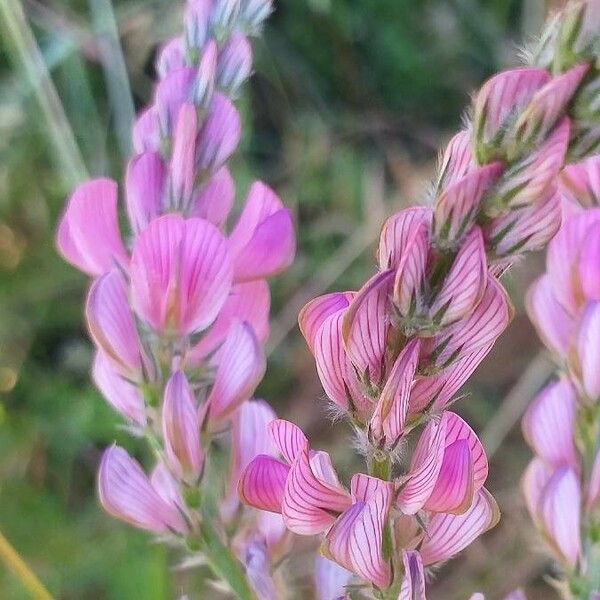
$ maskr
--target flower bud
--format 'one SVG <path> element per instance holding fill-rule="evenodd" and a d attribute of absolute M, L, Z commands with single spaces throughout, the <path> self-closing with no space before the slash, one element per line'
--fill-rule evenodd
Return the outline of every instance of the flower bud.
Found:
<path fill-rule="evenodd" d="M 194 83 L 192 92 L 194 105 L 203 108 L 207 108 L 210 104 L 214 90 L 218 50 L 214 40 L 209 40 L 203 50 L 197 70 L 196 79 Z"/>
<path fill-rule="evenodd" d="M 218 34 L 232 29 L 238 18 L 240 10 L 240 0 L 213 0 L 213 5 L 211 17 L 211 25 L 214 27 Z"/>
<path fill-rule="evenodd" d="M 168 42 L 160 49 L 156 65 L 156 69 L 160 79 L 164 79 L 171 71 L 182 68 L 186 66 L 184 44 L 182 38 L 174 38 Z"/>
<path fill-rule="evenodd" d="M 198 53 L 204 46 L 207 41 L 210 27 L 210 15 L 213 4 L 213 0 L 187 0 L 184 19 L 186 43 L 189 52 L 193 50 Z M 196 63 L 195 60 L 190 62 Z"/>
<path fill-rule="evenodd" d="M 242 3 L 241 14 L 241 18 L 245 23 L 247 28 L 252 35 L 257 35 L 260 31 L 261 26 L 271 13 L 273 9 L 273 0 L 246 0 Z"/>
<path fill-rule="evenodd" d="M 195 168 L 195 146 L 197 130 L 197 120 L 195 106 L 184 102 L 179 111 L 173 137 L 173 148 L 170 167 L 171 179 L 171 198 L 173 207 L 185 207 L 189 202 L 194 184 Z"/>
<path fill-rule="evenodd" d="M 225 92 L 229 97 L 235 97 L 238 91 L 241 86 L 251 74 L 252 62 L 252 50 L 247 38 L 239 32 L 235 32 L 230 38 L 227 43 L 219 54 L 216 79 L 217 86 Z"/>

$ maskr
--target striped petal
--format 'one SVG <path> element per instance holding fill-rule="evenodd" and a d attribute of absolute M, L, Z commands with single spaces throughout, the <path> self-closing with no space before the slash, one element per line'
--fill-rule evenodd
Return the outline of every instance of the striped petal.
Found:
<path fill-rule="evenodd" d="M 539 526 L 540 520 L 540 505 L 543 492 L 553 473 L 553 469 L 540 458 L 534 458 L 527 467 L 523 475 L 521 482 L 521 487 L 529 513 L 534 523 Z"/>
<path fill-rule="evenodd" d="M 306 304 L 301 310 L 299 314 L 298 321 L 301 332 L 305 339 L 312 353 L 314 353 L 315 344 L 319 329 L 327 318 L 343 310 L 348 307 L 353 297 L 353 292 L 334 292 L 317 297 Z"/>
<path fill-rule="evenodd" d="M 335 561 L 343 567 L 381 588 L 385 588 L 391 584 L 391 571 L 389 562 L 383 558 L 383 531 L 387 521 L 393 494 L 393 488 L 391 482 L 381 486 L 365 501 L 357 502 L 347 509 L 336 521 L 327 534 L 320 551 L 327 557 Z"/>
<path fill-rule="evenodd" d="M 538 334 L 546 346 L 558 356 L 564 360 L 566 356 L 571 336 L 574 326 L 572 317 L 557 300 L 550 276 L 545 274 L 532 284 L 527 293 L 526 300 L 527 313 L 536 328 Z"/>
<path fill-rule="evenodd" d="M 308 442 L 307 438 L 299 427 L 288 421 L 281 419 L 274 419 L 268 424 L 267 429 L 270 438 L 274 444 L 287 461 L 288 463 L 292 464 L 305 448 Z"/>
<path fill-rule="evenodd" d="M 128 163 L 125 182 L 127 212 L 130 224 L 135 233 L 139 233 L 155 218 L 161 213 L 165 191 L 166 169 L 159 152 L 149 151 L 133 157 Z"/>
<path fill-rule="evenodd" d="M 119 374 L 132 381 L 138 382 L 143 380 L 143 368 L 141 344 L 134 321 L 134 317 L 129 306 L 125 279 L 119 270 L 114 270 L 104 275 L 94 282 L 89 291 L 86 304 L 86 318 L 90 334 L 96 344 L 110 361 Z"/>
<path fill-rule="evenodd" d="M 485 347 L 494 342 L 507 327 L 512 317 L 512 308 L 506 292 L 500 283 L 489 274 L 486 289 L 480 302 L 471 314 L 439 334 L 433 338 L 432 348 L 429 360 L 438 368 L 444 368 L 459 358 Z"/>
<path fill-rule="evenodd" d="M 455 247 L 473 223 L 483 196 L 498 178 L 503 169 L 502 162 L 493 162 L 471 171 L 458 181 L 445 189 L 436 202 L 434 210 L 433 229 L 433 235 L 437 243 L 444 247 Z"/>
<path fill-rule="evenodd" d="M 433 516 L 427 525 L 427 532 L 419 549 L 424 565 L 429 565 L 447 560 L 468 546 L 478 537 L 488 530 L 495 526 L 499 518 L 499 511 L 495 500 L 486 489 L 482 488 L 475 496 L 472 505 L 465 513 L 458 515 L 440 513 Z"/>
<path fill-rule="evenodd" d="M 540 514 L 546 533 L 560 556 L 572 567 L 576 565 L 580 552 L 580 518 L 581 492 L 579 480 L 572 468 L 564 467 L 555 472 L 545 487 L 541 501 Z"/>
<path fill-rule="evenodd" d="M 398 357 L 387 378 L 386 383 L 382 391 L 370 422 L 370 431 L 372 436 L 381 445 L 393 448 L 404 433 L 405 422 L 408 410 L 408 404 L 411 388 L 419 359 L 420 343 L 418 339 L 413 339 L 407 344 Z"/>
<path fill-rule="evenodd" d="M 136 238 L 133 248 L 131 264 L 132 302 L 138 315 L 155 330 L 161 332 L 172 332 L 182 335 L 206 329 L 214 320 L 226 300 L 231 288 L 232 270 L 225 239 L 219 230 L 208 222 L 200 219 L 184 219 L 176 215 L 166 215 L 155 220 Z"/>
<path fill-rule="evenodd" d="M 405 481 L 401 482 L 401 486 L 397 499 L 397 506 L 405 514 L 414 514 L 423 508 L 434 488 L 442 466 L 445 447 L 445 438 L 447 424 L 445 420 L 438 421 L 433 420 L 428 423 L 420 437 L 412 457 L 411 467 Z"/>
<path fill-rule="evenodd" d="M 386 337 L 389 326 L 389 297 L 391 292 L 394 276 L 394 272 L 390 270 L 378 274 L 371 278 L 360 290 L 350 305 L 344 316 L 342 328 L 343 339 L 346 350 L 359 375 L 376 384 L 379 383 L 382 373 L 386 343 Z"/>
<path fill-rule="evenodd" d="M 472 147 L 472 134 L 470 130 L 462 130 L 453 137 L 448 144 L 441 158 L 438 170 L 439 175 L 437 185 L 438 193 L 451 186 L 460 180 L 477 167 L 473 154 Z"/>
<path fill-rule="evenodd" d="M 290 468 L 282 462 L 271 456 L 262 454 L 255 457 L 242 472 L 238 485 L 238 491 L 240 499 L 243 503 L 258 509 L 272 512 L 281 513 L 285 487 Z"/>
<path fill-rule="evenodd" d="M 398 600 L 426 600 L 425 591 L 425 578 L 423 564 L 419 552 L 414 550 L 403 550 L 402 554 L 404 569 L 404 577 L 398 598 Z"/>
<path fill-rule="evenodd" d="M 414 234 L 414 232 L 422 224 L 428 229 L 431 222 L 432 213 L 431 209 L 423 207 L 412 207 L 403 210 L 387 219 L 382 229 L 379 242 L 378 253 L 378 263 L 381 270 L 396 269 L 404 256 L 408 245 Z"/>
<path fill-rule="evenodd" d="M 448 274 L 439 292 L 429 310 L 430 317 L 435 325 L 443 327 L 453 323 L 467 315 L 479 302 L 484 292 L 487 279 L 487 262 L 482 232 L 479 227 L 473 227 L 464 240 Z"/>
<path fill-rule="evenodd" d="M 286 483 L 282 506 L 282 513 L 286 525 L 292 532 L 302 535 L 314 535 L 325 531 L 335 520 L 337 515 L 350 506 L 351 502 L 350 496 L 339 484 L 331 483 L 317 475 L 311 462 L 308 444 L 298 456 L 290 469 Z"/>
<path fill-rule="evenodd" d="M 119 232 L 117 209 L 117 184 L 111 180 L 102 178 L 88 181 L 78 186 L 69 199 L 57 231 L 57 247 L 65 260 L 89 275 L 94 276 L 102 275 L 117 265 L 126 266 L 129 260 Z"/>
<path fill-rule="evenodd" d="M 209 410 L 208 417 L 213 426 L 229 417 L 233 411 L 237 409 L 242 402 L 249 399 L 264 374 L 266 366 L 264 352 L 251 327 L 248 323 L 238 321 L 230 329 L 224 343 L 211 362 L 216 368 L 216 372 L 213 385 L 207 399 Z"/>
<path fill-rule="evenodd" d="M 174 532 L 182 534 L 186 534 L 188 530 L 186 523 L 177 507 L 165 501 L 155 490 L 137 462 L 128 455 L 126 451 L 118 446 L 113 445 L 104 452 L 98 472 L 98 495 L 103 508 L 110 514 L 137 527 L 156 533 L 163 533 Z"/>
<path fill-rule="evenodd" d="M 578 468 L 578 456 L 574 439 L 574 432 L 577 409 L 577 400 L 576 393 L 568 379 L 562 378 L 545 387 L 537 396 L 526 412 L 522 422 L 524 437 L 537 455 L 552 466 L 557 467 L 568 465 Z"/>
<path fill-rule="evenodd" d="M 204 454 L 200 439 L 200 428 L 201 424 L 199 420 L 196 399 L 185 376 L 181 371 L 176 371 L 169 379 L 165 387 L 162 410 L 162 430 L 165 447 L 166 455 L 172 470 L 181 477 L 189 475 L 194 479 L 198 479 L 202 472 L 204 464 Z"/>

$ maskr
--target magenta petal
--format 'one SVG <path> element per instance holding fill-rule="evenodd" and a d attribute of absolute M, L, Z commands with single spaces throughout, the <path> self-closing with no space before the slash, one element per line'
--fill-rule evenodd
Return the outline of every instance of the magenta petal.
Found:
<path fill-rule="evenodd" d="M 188 529 L 184 519 L 176 506 L 166 502 L 155 490 L 137 462 L 130 457 L 127 452 L 118 446 L 114 445 L 105 451 L 101 461 L 98 473 L 98 493 L 101 504 L 108 513 L 137 527 L 157 533 L 166 533 L 170 531 L 186 535 Z"/>
<path fill-rule="evenodd" d="M 301 310 L 299 314 L 298 321 L 300 329 L 312 353 L 314 353 L 315 343 L 319 329 L 328 317 L 343 310 L 348 307 L 354 295 L 353 292 L 334 292 L 317 297 L 306 304 Z"/>
<path fill-rule="evenodd" d="M 434 209 L 433 234 L 438 243 L 451 246 L 457 244 L 473 222 L 483 196 L 490 188 L 502 172 L 504 166 L 499 162 L 493 162 L 472 170 L 461 179 L 446 188 L 437 200 Z"/>
<path fill-rule="evenodd" d="M 183 39 L 179 38 L 174 38 L 161 47 L 156 64 L 156 69 L 159 76 L 162 79 L 168 75 L 171 71 L 185 67 L 185 51 Z"/>
<path fill-rule="evenodd" d="M 384 225 L 380 236 L 378 252 L 378 262 L 381 269 L 385 270 L 398 267 L 405 254 L 408 245 L 419 225 L 424 225 L 428 231 L 431 222 L 432 212 L 430 208 L 420 207 L 412 207 L 403 210 L 395 214 L 388 218 Z"/>
<path fill-rule="evenodd" d="M 141 113 L 137 118 L 134 124 L 132 135 L 135 152 L 139 154 L 147 151 L 156 152 L 160 152 L 161 142 L 161 134 L 158 113 L 156 107 L 153 105 Z"/>
<path fill-rule="evenodd" d="M 546 274 L 541 277 L 529 288 L 526 298 L 527 312 L 544 344 L 560 358 L 566 357 L 572 331 L 574 326 L 572 318 L 555 297 L 550 275 Z"/>
<path fill-rule="evenodd" d="M 425 509 L 434 512 L 440 512 L 458 514 L 464 513 L 471 505 L 474 492 L 474 472 L 473 459 L 469 445 L 466 440 L 457 440 L 446 447 L 440 472 L 434 488 L 432 492 L 424 506 Z"/>
<path fill-rule="evenodd" d="M 236 322 L 241 321 L 249 323 L 261 344 L 266 341 L 269 331 L 270 292 L 267 283 L 263 280 L 237 284 L 232 287 L 229 295 L 212 326 L 206 332 L 197 344 L 189 352 L 187 359 L 191 364 L 196 364 L 204 360 L 223 343 L 230 329 Z"/>
<path fill-rule="evenodd" d="M 173 133 L 180 109 L 183 104 L 192 100 L 192 89 L 196 76 L 196 69 L 187 66 L 170 72 L 157 84 L 155 92 L 155 104 L 162 134 L 170 137 Z"/>
<path fill-rule="evenodd" d="M 129 220 L 133 230 L 137 233 L 141 231 L 155 218 L 161 213 L 165 188 L 166 168 L 159 153 L 150 151 L 136 156 L 129 161 L 125 180 L 126 194 L 126 204 Z"/>
<path fill-rule="evenodd" d="M 113 364 L 102 351 L 98 351 L 94 360 L 92 371 L 92 376 L 95 384 L 109 403 L 121 414 L 141 427 L 145 427 L 146 423 L 146 416 L 143 397 L 139 389 L 121 376 L 114 368 Z"/>
<path fill-rule="evenodd" d="M 200 439 L 200 424 L 196 399 L 185 376 L 181 371 L 176 371 L 169 379 L 165 387 L 162 411 L 162 431 L 165 444 L 166 454 L 172 469 L 181 476 L 190 475 L 195 479 L 201 475 L 204 463 L 204 455 Z"/>
<path fill-rule="evenodd" d="M 350 583 L 353 574 L 336 563 L 320 555 L 317 555 L 314 566 L 315 600 L 337 600 L 345 596 L 345 586 Z"/>
<path fill-rule="evenodd" d="M 374 411 L 370 424 L 371 433 L 375 440 L 389 447 L 394 447 L 403 434 L 408 408 L 409 397 L 419 358 L 420 344 L 419 339 L 413 339 L 406 346 L 399 355 L 389 374 Z"/>
<path fill-rule="evenodd" d="M 439 368 L 443 368 L 462 356 L 469 354 L 494 342 L 507 327 L 512 317 L 512 309 L 506 291 L 494 277 L 488 275 L 487 287 L 480 302 L 470 315 L 438 334 L 433 340 L 433 349 L 431 358 Z"/>
<path fill-rule="evenodd" d="M 88 181 L 78 186 L 69 199 L 57 232 L 57 246 L 64 259 L 90 276 L 98 276 L 110 270 L 116 265 L 127 266 L 128 258 L 119 231 L 117 211 L 117 184 L 111 180 L 102 178 Z"/>
<path fill-rule="evenodd" d="M 198 154 L 198 163 L 200 167 L 212 171 L 217 171 L 235 150 L 239 142 L 241 131 L 240 115 L 229 99 L 217 92 L 213 96 L 197 142 Z"/>
<path fill-rule="evenodd" d="M 393 494 L 392 483 L 380 486 L 366 502 L 360 501 L 349 507 L 335 522 L 327 534 L 323 543 L 321 551 L 325 556 L 334 560 L 340 565 L 379 587 L 384 588 L 390 585 L 391 575 L 390 563 L 383 558 L 383 530 L 387 521 Z"/>
<path fill-rule="evenodd" d="M 282 506 L 282 512 L 285 524 L 292 532 L 302 535 L 314 535 L 325 531 L 335 520 L 335 514 L 343 512 L 351 503 L 350 495 L 338 484 L 337 479 L 332 483 L 329 470 L 327 479 L 318 476 L 324 474 L 323 470 L 315 469 L 311 463 L 308 447 L 306 445 L 304 450 L 298 455 L 290 470 L 286 483 Z"/>
<path fill-rule="evenodd" d="M 405 514 L 413 514 L 422 509 L 432 492 L 437 480 L 442 466 L 445 447 L 446 420 L 430 421 L 421 435 L 412 458 L 411 467 L 407 476 L 400 489 L 397 499 L 398 508 Z"/>
<path fill-rule="evenodd" d="M 438 170 L 439 175 L 437 185 L 438 192 L 444 190 L 460 180 L 477 167 L 473 154 L 472 147 L 472 132 L 469 130 L 462 130 L 453 137 L 448 144 L 441 158 Z"/>
<path fill-rule="evenodd" d="M 274 419 L 268 424 L 267 429 L 269 435 L 275 446 L 277 447 L 288 463 L 292 464 L 304 449 L 308 442 L 306 437 L 300 428 L 296 425 L 288 421 L 281 419 Z"/>
<path fill-rule="evenodd" d="M 141 381 L 143 377 L 143 370 L 142 351 L 132 312 L 129 305 L 125 280 L 120 271 L 114 270 L 103 276 L 94 282 L 89 291 L 86 304 L 86 317 L 90 333 L 95 343 L 104 353 L 121 375 L 133 381 Z"/>
<path fill-rule="evenodd" d="M 467 315 L 479 302 L 484 292 L 487 278 L 487 263 L 483 237 L 479 227 L 473 227 L 463 242 L 448 274 L 439 292 L 430 308 L 430 316 L 435 324 L 446 326 L 453 323 Z"/>
<path fill-rule="evenodd" d="M 387 331 L 389 327 L 388 313 L 390 293 L 393 285 L 394 271 L 390 270 L 375 275 L 364 285 L 353 300 L 344 316 L 342 330 L 344 344 L 347 352 L 359 375 L 366 378 L 377 385 L 380 381 L 385 353 Z"/>
<path fill-rule="evenodd" d="M 258 455 L 251 461 L 243 471 L 239 481 L 238 488 L 239 495 L 242 502 L 258 509 L 281 513 L 285 484 L 290 468 L 279 460 L 267 455 Z"/>
<path fill-rule="evenodd" d="M 345 350 L 342 337 L 342 329 L 345 315 L 344 311 L 338 311 L 324 320 L 316 334 L 314 342 L 314 352 L 317 371 L 319 378 L 328 397 L 332 401 L 344 410 L 355 409 L 362 415 L 370 409 L 370 401 L 366 399 L 362 391 L 361 386 L 357 380 L 354 368 Z"/>
<path fill-rule="evenodd" d="M 403 558 L 404 572 L 404 578 L 402 583 L 398 600 L 426 600 L 425 591 L 425 578 L 422 560 L 418 551 L 412 550 L 403 550 L 402 554 Z"/>
<path fill-rule="evenodd" d="M 563 467 L 555 472 L 544 489 L 541 500 L 540 513 L 546 532 L 560 554 L 569 565 L 574 567 L 577 562 L 580 551 L 580 516 L 581 492 L 579 480 L 574 471 L 568 467 Z"/>
<path fill-rule="evenodd" d="M 173 136 L 173 147 L 170 166 L 171 182 L 171 190 L 173 204 L 178 207 L 186 206 L 191 194 L 194 184 L 195 174 L 195 143 L 197 123 L 196 106 L 186 102 L 181 105 L 178 113 Z"/>
<path fill-rule="evenodd" d="M 578 468 L 578 455 L 575 445 L 574 434 L 577 405 L 576 393 L 568 379 L 563 378 L 558 381 L 552 383 L 543 389 L 528 408 L 522 423 L 524 436 L 537 455 L 552 466 L 557 467 L 568 465 Z"/>
<path fill-rule="evenodd" d="M 522 478 L 521 485 L 526 504 L 532 519 L 538 525 L 540 521 L 540 514 L 539 514 L 541 498 L 544 490 L 553 473 L 552 468 L 539 458 L 534 458 L 527 467 Z"/>
<path fill-rule="evenodd" d="M 600 340 L 600 301 L 588 303 L 580 323 L 577 339 L 577 351 L 579 363 L 581 371 L 581 380 L 586 394 L 591 401 L 596 402 L 600 396 L 600 350 L 598 340 Z"/>
<path fill-rule="evenodd" d="M 232 208 L 235 198 L 235 184 L 227 167 L 220 167 L 196 195 L 192 203 L 189 216 L 206 219 L 218 227 L 224 223 Z"/>
<path fill-rule="evenodd" d="M 449 559 L 469 545 L 478 537 L 497 524 L 499 517 L 499 512 L 496 502 L 486 489 L 482 488 L 475 496 L 472 505 L 464 514 L 456 515 L 439 513 L 433 516 L 427 525 L 427 533 L 419 549 L 424 565 L 429 565 Z"/>
<path fill-rule="evenodd" d="M 184 219 L 176 215 L 166 215 L 153 221 L 135 240 L 131 262 L 132 303 L 138 315 L 155 330 L 161 332 L 169 331 L 182 335 L 206 329 L 214 320 L 225 301 L 231 288 L 232 270 L 225 239 L 213 225 L 201 219 Z"/>
<path fill-rule="evenodd" d="M 239 322 L 231 327 L 223 345 L 215 356 L 216 373 L 213 385 L 207 400 L 209 408 L 209 419 L 213 425 L 228 417 L 243 401 L 249 399 L 263 376 L 266 367 L 264 353 L 251 327 L 248 323 Z"/>
<path fill-rule="evenodd" d="M 292 262 L 295 252 L 295 234 L 290 211 L 285 208 L 275 193 L 262 182 L 254 182 L 249 190 L 243 210 L 229 238 L 230 249 L 234 260 L 234 276 L 237 282 L 271 276 L 286 268 Z"/>

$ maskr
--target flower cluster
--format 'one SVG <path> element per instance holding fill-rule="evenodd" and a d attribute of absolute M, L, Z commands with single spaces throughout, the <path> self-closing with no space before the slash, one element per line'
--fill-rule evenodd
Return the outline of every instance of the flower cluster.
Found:
<path fill-rule="evenodd" d="M 348 571 L 347 577 L 360 585 L 371 584 L 377 598 L 424 598 L 424 568 L 449 559 L 497 522 L 497 504 L 483 486 L 487 476 L 487 458 L 475 433 L 459 416 L 447 410 L 455 395 L 512 320 L 510 302 L 497 277 L 523 253 L 543 247 L 558 230 L 562 218 L 557 179 L 568 155 L 585 155 L 600 143 L 599 121 L 588 89 L 598 87 L 597 56 L 598 15 L 595 2 L 573 4 L 549 25 L 532 65 L 507 71 L 490 78 L 475 96 L 471 123 L 451 140 L 442 158 L 430 205 L 406 209 L 388 219 L 383 227 L 377 252 L 378 270 L 359 290 L 326 294 L 308 303 L 299 315 L 300 328 L 315 359 L 318 375 L 330 401 L 351 424 L 366 457 L 368 473 L 353 474 L 348 488 L 340 483 L 327 453 L 313 450 L 301 430 L 284 420 L 269 424 L 269 434 L 279 453 L 255 457 L 240 479 L 240 496 L 250 506 L 282 514 L 287 529 L 300 535 L 322 535 L 321 553 Z M 404 457 L 405 440 L 412 431 L 420 432 L 410 459 Z"/>
<path fill-rule="evenodd" d="M 523 419 L 524 435 L 536 455 L 526 470 L 523 480 L 525 498 L 532 517 L 565 575 L 564 589 L 566 597 L 591 598 L 593 592 L 600 593 L 600 546 L 598 534 L 600 526 L 600 206 L 600 154 L 566 168 L 561 177 L 566 217 L 562 228 L 549 245 L 545 272 L 532 286 L 528 295 L 528 312 L 543 342 L 551 352 L 559 370 L 558 377 L 543 389 L 530 406 Z"/>
<path fill-rule="evenodd" d="M 256 453 L 264 451 L 264 426 L 275 416 L 263 401 L 249 401 L 265 370 L 264 342 L 268 334 L 270 294 L 265 279 L 289 266 L 296 248 L 291 215 L 273 191 L 262 182 L 252 183 L 236 222 L 229 228 L 227 222 L 235 200 L 235 185 L 226 164 L 240 139 L 240 117 L 232 101 L 251 71 L 252 57 L 248 35 L 256 33 L 272 8 L 269 0 L 188 0 L 185 16 L 185 34 L 165 44 L 156 62 L 159 79 L 152 103 L 138 118 L 133 129 L 134 155 L 127 164 L 124 189 L 125 206 L 131 233 L 125 241 L 119 230 L 118 185 L 105 177 L 82 183 L 69 199 L 58 230 L 57 245 L 66 260 L 93 278 L 86 301 L 86 319 L 96 350 L 93 368 L 94 381 L 109 403 L 127 420 L 131 433 L 148 438 L 157 458 L 156 466 L 149 477 L 124 449 L 114 445 L 103 455 L 98 476 L 99 499 L 106 510 L 118 518 L 207 555 L 211 565 L 241 597 L 251 597 L 248 586 L 269 591 L 268 562 L 283 541 L 284 527 L 272 518 L 240 518 L 235 490 L 239 473 Z M 208 451 L 217 442 L 226 446 L 224 432 L 231 430 L 231 485 L 218 509 L 214 486 L 207 482 Z M 233 553 L 246 565 L 247 574 L 241 574 Z"/>

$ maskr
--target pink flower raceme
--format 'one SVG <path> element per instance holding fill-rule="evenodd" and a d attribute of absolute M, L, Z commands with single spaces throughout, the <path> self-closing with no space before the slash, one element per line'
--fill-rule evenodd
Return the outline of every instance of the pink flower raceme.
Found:
<path fill-rule="evenodd" d="M 384 549 L 384 536 L 397 528 L 408 529 L 407 515 L 418 515 L 409 525 L 416 531 L 411 542 L 420 552 L 426 565 L 445 560 L 460 550 L 495 523 L 498 514 L 493 499 L 482 487 L 487 475 L 487 463 L 483 449 L 472 430 L 456 415 L 447 412 L 440 421 L 432 421 L 424 431 L 417 447 L 408 473 L 394 481 L 386 481 L 360 473 L 353 475 L 349 491 L 340 483 L 327 453 L 311 450 L 303 433 L 290 422 L 279 420 L 273 421 L 267 426 L 273 442 L 284 458 L 285 462 L 271 455 L 259 455 L 251 461 L 241 475 L 239 487 L 241 500 L 254 507 L 282 514 L 284 523 L 289 530 L 300 535 L 324 534 L 321 551 L 332 560 L 351 572 L 381 588 L 387 588 L 392 582 L 392 548 Z M 439 538 L 430 534 L 432 530 L 440 532 Z M 425 522 L 424 530 L 419 524 Z"/>

